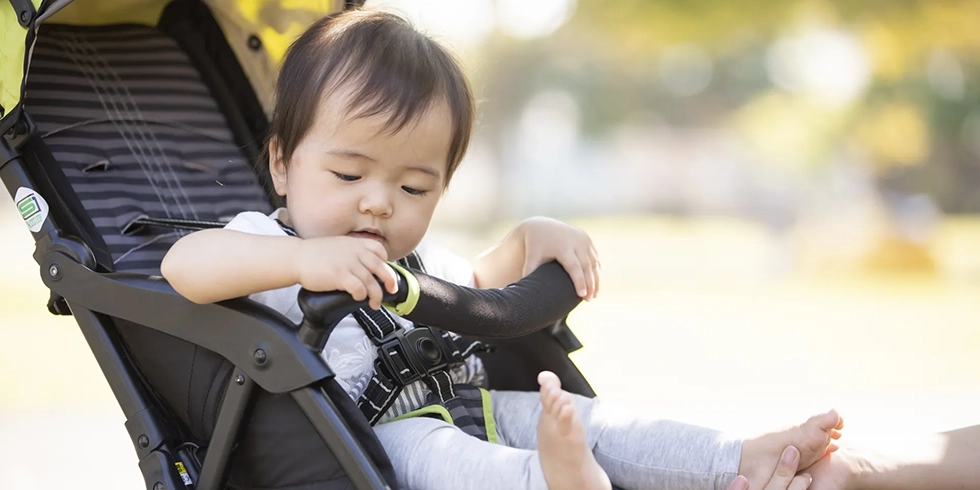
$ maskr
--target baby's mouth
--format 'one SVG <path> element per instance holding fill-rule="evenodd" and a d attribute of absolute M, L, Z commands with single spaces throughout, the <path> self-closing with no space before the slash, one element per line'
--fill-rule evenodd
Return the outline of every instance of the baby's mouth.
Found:
<path fill-rule="evenodd" d="M 361 231 L 353 231 L 347 234 L 347 236 L 358 238 L 374 240 L 380 242 L 384 242 L 384 237 L 378 233 L 371 231 L 363 230 Z"/>

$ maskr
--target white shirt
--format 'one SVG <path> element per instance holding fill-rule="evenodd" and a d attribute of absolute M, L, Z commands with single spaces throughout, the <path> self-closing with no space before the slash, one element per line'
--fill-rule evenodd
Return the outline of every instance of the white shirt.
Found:
<path fill-rule="evenodd" d="M 336 376 L 336 380 L 352 399 L 358 400 L 373 375 L 377 351 L 370 339 L 351 314 L 340 321 L 331 334 L 321 354 Z M 416 250 L 424 265 L 427 274 L 463 286 L 476 287 L 472 267 L 468 261 L 441 248 L 431 245 L 424 240 Z M 225 229 L 260 235 L 289 236 L 276 221 L 284 210 L 280 208 L 268 215 L 257 212 L 242 212 L 226 225 Z M 300 284 L 252 294 L 248 298 L 273 308 L 298 325 L 302 321 L 303 315 L 297 300 Z M 429 390 L 422 382 L 418 381 L 405 389 L 381 422 L 418 408 Z M 470 356 L 465 366 L 461 366 L 452 373 L 455 383 L 481 384 L 484 377 L 482 362 L 475 356 Z M 412 323 L 393 314 L 393 319 L 408 330 L 414 327 Z"/>

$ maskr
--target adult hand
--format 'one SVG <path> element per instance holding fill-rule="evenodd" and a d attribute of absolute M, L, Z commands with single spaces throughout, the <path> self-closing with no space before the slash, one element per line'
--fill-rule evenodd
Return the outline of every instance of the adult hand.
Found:
<path fill-rule="evenodd" d="M 814 478 L 810 490 L 842 490 L 853 487 L 852 477 L 860 466 L 857 462 L 859 458 L 846 448 L 843 448 L 837 452 L 825 456 L 812 466 L 806 470 Z M 888 485 L 888 487 L 895 487 L 895 485 Z"/>
<path fill-rule="evenodd" d="M 796 475 L 800 459 L 800 454 L 797 448 L 793 446 L 788 446 L 783 452 L 779 462 L 770 480 L 763 490 L 806 490 L 809 486 L 812 480 L 809 474 L 804 473 L 800 475 Z M 740 475 L 729 485 L 728 490 L 749 490 L 748 480 L 743 476 Z"/>

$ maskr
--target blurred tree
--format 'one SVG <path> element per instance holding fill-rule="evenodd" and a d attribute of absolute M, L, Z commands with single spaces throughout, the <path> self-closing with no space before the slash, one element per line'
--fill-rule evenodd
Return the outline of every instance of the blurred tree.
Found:
<path fill-rule="evenodd" d="M 577 0 L 575 14 L 551 36 L 534 39 L 513 39 L 497 31 L 474 54 L 476 59 L 489 60 L 472 71 L 481 102 L 481 129 L 499 151 L 508 146 L 511 128 L 527 102 L 539 91 L 558 89 L 571 94 L 579 105 L 582 136 L 601 139 L 624 123 L 653 117 L 672 127 L 706 127 L 752 121 L 758 129 L 748 130 L 750 142 L 792 134 L 796 140 L 769 141 L 763 147 L 810 153 L 804 167 L 814 168 L 831 161 L 836 154 L 858 150 L 884 187 L 905 193 L 928 192 L 947 212 L 980 211 L 980 199 L 974 191 L 980 184 L 980 152 L 968 149 L 974 140 L 980 141 L 980 94 L 976 82 L 980 73 L 980 30 L 974 27 L 980 16 L 980 2 L 973 0 L 905 0 L 881 1 L 807 0 L 791 1 L 747 0 L 728 2 L 700 0 Z M 868 80 L 858 97 L 839 109 L 825 107 L 805 94 L 787 93 L 772 81 L 773 46 L 780 40 L 816 29 L 844 33 L 856 41 L 868 66 Z M 708 53 L 710 78 L 704 91 L 682 96 L 672 93 L 662 82 L 661 65 L 665 51 L 684 44 Z M 781 133 L 765 132 L 767 122 L 785 131 Z M 801 63 L 820 67 L 816 58 Z"/>

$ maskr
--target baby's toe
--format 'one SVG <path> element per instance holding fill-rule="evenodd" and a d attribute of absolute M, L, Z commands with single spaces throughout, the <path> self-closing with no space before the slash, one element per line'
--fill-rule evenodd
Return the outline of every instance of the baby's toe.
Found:
<path fill-rule="evenodd" d="M 562 391 L 553 387 L 546 387 L 542 387 L 540 394 L 540 399 L 543 411 L 553 414 L 560 408 L 559 402 Z"/>
<path fill-rule="evenodd" d="M 561 383 L 559 378 L 553 372 L 547 371 L 543 371 L 539 373 L 538 380 L 539 385 L 543 388 L 553 386 L 557 388 L 561 388 Z"/>
<path fill-rule="evenodd" d="M 813 416 L 803 425 L 814 431 L 828 433 L 842 425 L 842 419 L 836 410 L 831 410 L 828 412 Z"/>
<path fill-rule="evenodd" d="M 563 423 L 567 423 L 571 421 L 574 415 L 575 409 L 571 404 L 563 404 L 559 401 L 559 407 L 557 412 L 558 416 L 558 420 Z"/>

